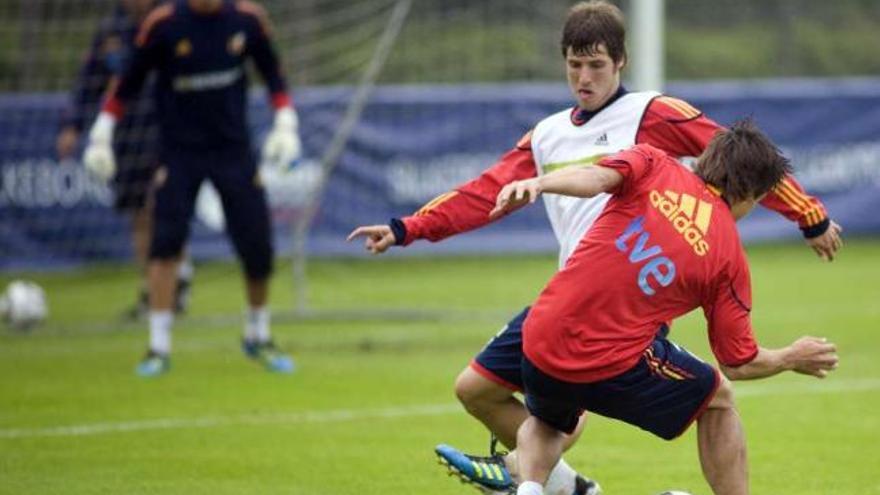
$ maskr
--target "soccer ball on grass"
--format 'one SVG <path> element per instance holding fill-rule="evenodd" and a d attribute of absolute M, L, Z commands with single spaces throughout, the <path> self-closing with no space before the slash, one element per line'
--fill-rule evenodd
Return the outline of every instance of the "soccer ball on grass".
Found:
<path fill-rule="evenodd" d="M 5 291 L 0 297 L 0 316 L 9 325 L 17 329 L 29 329 L 44 320 L 48 314 L 47 302 L 43 289 L 33 282 L 19 280 L 15 280 L 8 285 Z"/>

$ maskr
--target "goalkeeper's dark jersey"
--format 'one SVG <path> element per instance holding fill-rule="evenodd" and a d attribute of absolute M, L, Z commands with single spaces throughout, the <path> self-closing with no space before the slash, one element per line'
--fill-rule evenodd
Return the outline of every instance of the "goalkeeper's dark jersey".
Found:
<path fill-rule="evenodd" d="M 89 51 L 80 70 L 72 96 L 71 105 L 66 109 L 62 122 L 62 126 L 70 126 L 82 133 L 87 123 L 92 121 L 106 94 L 118 78 L 122 76 L 129 64 L 135 48 L 135 42 L 138 26 L 125 9 L 119 6 L 110 17 L 103 20 L 95 34 Z M 132 95 L 128 104 L 129 110 L 117 126 L 114 138 L 117 156 L 123 157 L 121 161 L 123 166 L 127 163 L 126 157 L 130 155 L 142 156 L 156 149 L 158 133 L 152 96 L 153 78 L 149 76 L 143 90 Z"/>
<path fill-rule="evenodd" d="M 166 149 L 202 149 L 249 144 L 246 113 L 247 103 L 246 98 L 247 76 L 244 60 L 250 57 L 265 80 L 276 107 L 290 104 L 280 72 L 277 57 L 271 45 L 267 17 L 262 8 L 249 1 L 226 0 L 217 12 L 207 14 L 193 12 L 185 0 L 179 0 L 156 8 L 143 23 L 137 36 L 133 58 L 118 87 L 104 105 L 104 109 L 121 117 L 125 103 L 137 95 L 150 69 L 157 69 L 155 96 L 160 123 L 162 145 Z"/>

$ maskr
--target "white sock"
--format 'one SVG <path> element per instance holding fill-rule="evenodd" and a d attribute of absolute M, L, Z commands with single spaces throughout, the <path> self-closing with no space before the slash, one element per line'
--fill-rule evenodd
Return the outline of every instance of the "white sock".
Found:
<path fill-rule="evenodd" d="M 167 310 L 161 311 L 155 311 L 151 310 L 149 316 L 149 321 L 150 337 L 149 348 L 153 351 L 166 355 L 170 353 L 171 349 L 171 330 L 174 318 L 172 312 Z"/>
<path fill-rule="evenodd" d="M 518 495 L 542 495 L 543 491 L 542 485 L 536 482 L 532 481 L 527 481 L 520 483 L 518 489 L 516 493 Z"/>
<path fill-rule="evenodd" d="M 566 463 L 564 459 L 560 459 L 551 472 L 546 483 L 545 488 L 544 495 L 572 495 L 575 490 L 575 480 L 578 473 Z"/>
<path fill-rule="evenodd" d="M 261 307 L 252 307 L 247 311 L 244 336 L 247 341 L 268 342 L 271 338 L 269 326 L 270 320 L 270 311 L 266 305 Z"/>

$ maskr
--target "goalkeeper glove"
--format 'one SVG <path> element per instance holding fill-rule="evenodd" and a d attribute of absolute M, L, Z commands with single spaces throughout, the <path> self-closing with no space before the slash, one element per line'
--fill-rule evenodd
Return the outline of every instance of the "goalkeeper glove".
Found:
<path fill-rule="evenodd" d="M 112 145 L 113 135 L 116 119 L 111 113 L 101 112 L 98 116 L 89 133 L 89 139 L 83 155 L 83 161 L 87 170 L 103 181 L 109 181 L 115 173 L 116 169 L 115 160 Z"/>
<path fill-rule="evenodd" d="M 298 132 L 298 118 L 294 109 L 289 106 L 276 110 L 273 126 L 264 143 L 262 154 L 263 164 L 270 166 L 279 171 L 284 172 L 290 169 L 291 163 L 299 159 L 301 155 L 301 144 Z"/>

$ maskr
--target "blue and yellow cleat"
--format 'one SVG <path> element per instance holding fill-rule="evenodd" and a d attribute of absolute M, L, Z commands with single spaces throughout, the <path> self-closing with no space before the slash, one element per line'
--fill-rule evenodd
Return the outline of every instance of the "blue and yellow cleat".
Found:
<path fill-rule="evenodd" d="M 463 482 L 471 484 L 483 491 L 507 493 L 514 494 L 517 487 L 505 465 L 503 458 L 499 455 L 494 455 L 487 457 L 479 457 L 465 454 L 448 445 L 443 444 L 436 446 L 435 451 L 441 464 L 445 465 L 451 473 L 457 475 Z"/>
<path fill-rule="evenodd" d="M 137 366 L 135 371 L 138 376 L 149 378 L 156 377 L 165 373 L 170 370 L 170 358 L 166 355 L 150 350 Z"/>
<path fill-rule="evenodd" d="M 246 339 L 242 341 L 242 352 L 249 358 L 261 362 L 268 371 L 287 374 L 293 372 L 295 368 L 294 362 L 290 356 L 277 348 L 273 341 L 262 342 L 250 341 Z"/>

